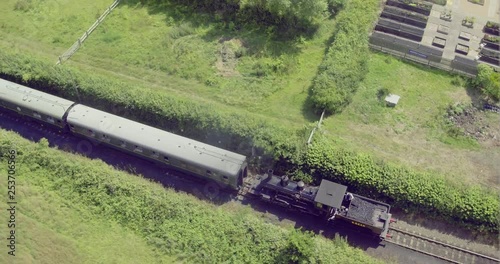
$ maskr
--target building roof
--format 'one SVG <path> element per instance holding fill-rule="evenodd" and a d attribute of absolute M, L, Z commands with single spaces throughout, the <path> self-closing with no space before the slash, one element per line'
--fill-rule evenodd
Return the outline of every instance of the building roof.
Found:
<path fill-rule="evenodd" d="M 318 202 L 325 205 L 336 208 L 340 208 L 345 194 L 348 186 L 346 186 L 323 179 L 321 182 L 318 192 L 315 198 L 315 202 Z"/>

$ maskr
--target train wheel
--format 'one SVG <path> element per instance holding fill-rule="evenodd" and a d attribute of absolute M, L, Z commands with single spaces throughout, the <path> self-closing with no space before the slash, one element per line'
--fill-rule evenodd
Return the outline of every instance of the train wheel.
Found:
<path fill-rule="evenodd" d="M 212 181 L 211 181 L 204 185 L 204 195 L 211 200 L 215 199 L 219 194 L 220 193 L 220 189 L 218 184 Z"/>

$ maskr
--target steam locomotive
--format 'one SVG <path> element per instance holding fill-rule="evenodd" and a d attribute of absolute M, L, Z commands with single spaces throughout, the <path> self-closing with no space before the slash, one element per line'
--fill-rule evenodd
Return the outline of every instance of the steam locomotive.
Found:
<path fill-rule="evenodd" d="M 313 216 L 323 218 L 327 221 L 342 221 L 363 228 L 381 239 L 387 238 L 391 220 L 390 205 L 348 192 L 346 186 L 323 179 L 320 186 L 308 186 L 301 182 L 290 181 L 286 176 L 278 177 L 270 170 L 266 175 L 248 175 L 247 160 L 245 156 L 174 134 L 127 119 L 8 81 L 0 79 L 0 107 L 37 120 L 37 121 L 87 139 L 98 142 L 127 153 L 149 160 L 203 179 L 213 181 L 228 189 L 255 196 L 267 202 L 275 204 Z"/>

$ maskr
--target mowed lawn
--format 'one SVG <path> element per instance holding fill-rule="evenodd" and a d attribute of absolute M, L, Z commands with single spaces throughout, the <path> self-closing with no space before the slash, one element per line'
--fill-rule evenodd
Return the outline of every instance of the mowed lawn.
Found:
<path fill-rule="evenodd" d="M 456 181 L 471 183 L 479 183 L 485 186 L 499 188 L 500 164 L 500 148 L 491 142 L 482 143 L 464 138 L 455 138 L 447 135 L 445 123 L 446 108 L 451 104 L 461 103 L 468 104 L 472 100 L 463 86 L 451 84 L 454 78 L 446 74 L 404 62 L 383 54 L 372 53 L 369 62 L 369 72 L 351 103 L 343 113 L 325 119 L 323 132 L 336 138 L 339 144 L 363 152 L 368 152 L 386 161 L 402 163 L 418 169 L 436 171 Z M 390 92 L 402 96 L 396 108 L 390 108 L 380 103 L 376 94 L 380 88 L 387 88 Z M 500 115 L 489 112 L 486 116 L 487 123 L 496 131 L 500 131 Z"/>
<path fill-rule="evenodd" d="M 220 106 L 221 111 L 246 112 L 298 129 L 320 118 L 311 111 L 307 101 L 308 90 L 322 60 L 335 25 L 335 19 L 324 20 L 313 34 L 288 40 L 271 37 L 264 28 L 239 28 L 221 23 L 208 14 L 195 14 L 174 6 L 163 7 L 130 5 L 126 0 L 114 10 L 67 64 L 95 74 L 102 74 L 194 101 L 205 102 Z M 434 170 L 455 180 L 498 187 L 500 152 L 494 145 L 471 142 L 467 139 L 455 139 L 446 135 L 443 116 L 448 105 L 459 102 L 467 103 L 472 100 L 463 87 L 452 84 L 454 76 L 401 62 L 389 56 L 371 53 L 369 63 L 369 72 L 350 106 L 341 114 L 325 118 L 323 132 L 347 148 L 372 154 L 387 161 L 409 165 L 420 170 Z M 0 8 L 5 12 L 0 18 L 0 48 L 16 49 L 55 61 L 79 37 L 113 1 L 109 0 L 82 1 L 54 0 L 37 1 L 7 0 L 0 3 Z M 377 99 L 377 90 L 384 87 L 403 97 L 395 110 L 381 106 Z M 489 123 L 493 126 L 500 124 L 496 115 L 489 115 Z M 33 3 L 20 9 L 19 3 Z"/>
<path fill-rule="evenodd" d="M 146 240 L 128 229 L 104 217 L 94 215 L 87 209 L 76 206 L 64 199 L 54 192 L 46 189 L 43 184 L 44 178 L 38 175 L 28 175 L 35 173 L 18 165 L 16 177 L 16 248 L 14 257 L 7 254 L 7 233 L 11 230 L 7 228 L 8 214 L 3 204 L 0 218 L 2 225 L 1 229 L 3 241 L 6 241 L 0 254 L 0 263 L 130 263 L 174 263 L 176 259 L 158 253 L 154 248 L 147 244 Z M 0 182 L 0 193 L 2 197 L 7 197 L 7 177 Z M 1 159 L 0 175 L 7 175 L 7 159 Z"/>

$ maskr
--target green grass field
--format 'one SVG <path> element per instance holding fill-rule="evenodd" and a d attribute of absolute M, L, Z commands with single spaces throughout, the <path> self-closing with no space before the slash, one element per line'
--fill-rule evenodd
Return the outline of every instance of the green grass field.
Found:
<path fill-rule="evenodd" d="M 119 6 L 93 34 L 76 55 L 67 63 L 87 71 L 108 75 L 133 84 L 142 84 L 183 98 L 220 105 L 229 111 L 250 112 L 297 129 L 318 119 L 311 111 L 307 100 L 308 90 L 320 64 L 335 24 L 335 19 L 322 21 L 317 32 L 310 37 L 303 37 L 293 40 L 280 40 L 270 37 L 265 28 L 237 29 L 224 25 L 206 14 L 195 14 L 172 7 L 162 9 L 125 4 Z M 448 104 L 472 102 L 464 87 L 451 84 L 454 78 L 450 75 L 401 62 L 389 56 L 371 53 L 369 63 L 369 72 L 350 106 L 341 114 L 325 118 L 323 132 L 348 148 L 372 154 L 386 161 L 405 164 L 423 170 L 435 170 L 453 179 L 498 188 L 500 151 L 495 142 L 479 143 L 463 137 L 455 138 L 448 135 L 442 116 Z M 44 1 L 5 0 L 0 5 L 5 14 L 0 19 L 0 47 L 36 54 L 54 62 L 93 22 L 112 0 L 87 1 L 48 0 Z M 380 106 L 376 96 L 378 89 L 385 88 L 403 97 L 395 110 Z M 24 10 L 14 9 L 19 2 L 32 2 Z M 488 122 L 494 127 L 499 123 L 497 116 L 491 115 Z"/>
<path fill-rule="evenodd" d="M 499 185 L 498 180 L 500 168 L 500 150 L 494 141 L 480 142 L 463 137 L 456 138 L 448 135 L 443 115 L 450 104 L 463 103 L 471 103 L 473 97 L 469 96 L 465 88 L 452 84 L 454 78 L 446 74 L 404 62 L 382 54 L 374 53 L 370 56 L 369 65 L 370 71 L 350 105 L 343 113 L 326 119 L 323 128 L 324 133 L 336 139 L 339 144 L 363 152 L 368 152 L 387 161 L 398 162 L 423 170 L 434 170 L 446 175 L 451 179 L 461 182 L 477 183 L 498 189 Z M 377 97 L 377 91 L 382 88 L 387 88 L 390 92 L 402 96 L 396 108 L 388 108 L 381 104 Z M 488 113 L 486 117 L 492 131 L 500 131 L 499 114 Z"/>

